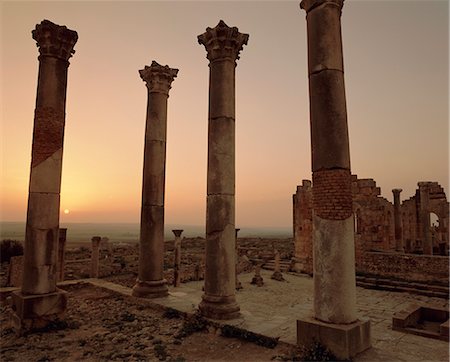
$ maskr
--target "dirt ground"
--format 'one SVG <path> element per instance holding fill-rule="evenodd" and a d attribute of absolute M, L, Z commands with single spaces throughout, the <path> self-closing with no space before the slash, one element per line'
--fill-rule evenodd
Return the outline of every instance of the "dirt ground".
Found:
<path fill-rule="evenodd" d="M 278 345 L 274 348 L 268 348 L 246 341 L 221 336 L 221 332 L 213 327 L 205 327 L 202 319 L 192 317 L 188 318 L 175 313 L 153 308 L 141 300 L 124 296 L 86 284 L 78 284 L 64 287 L 69 293 L 69 303 L 64 324 L 55 325 L 52 330 L 37 332 L 23 336 L 16 336 L 9 323 L 9 306 L 2 306 L 0 312 L 0 361 L 9 361 L 162 361 L 257 361 L 290 360 L 300 352 L 287 345 Z"/>

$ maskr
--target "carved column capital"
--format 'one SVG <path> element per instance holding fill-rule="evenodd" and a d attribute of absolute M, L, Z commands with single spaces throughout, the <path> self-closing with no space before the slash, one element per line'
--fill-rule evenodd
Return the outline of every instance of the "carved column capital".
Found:
<path fill-rule="evenodd" d="M 396 195 L 400 195 L 400 193 L 404 190 L 397 188 L 396 189 L 392 189 L 393 194 Z"/>
<path fill-rule="evenodd" d="M 168 95 L 169 90 L 171 89 L 171 85 L 175 77 L 177 77 L 178 69 L 171 68 L 167 65 L 163 66 L 154 61 L 153 60 L 151 66 L 145 66 L 145 68 L 138 71 L 143 81 L 145 81 L 149 92 L 162 93 Z"/>
<path fill-rule="evenodd" d="M 78 36 L 77 32 L 69 29 L 65 26 L 60 26 L 48 20 L 44 20 L 39 24 L 37 24 L 35 30 L 32 31 L 32 37 L 37 43 L 37 47 L 39 47 L 40 56 L 45 56 L 57 58 L 66 61 L 75 53 L 74 46 L 78 40 Z"/>
<path fill-rule="evenodd" d="M 228 27 L 222 19 L 217 26 L 213 28 L 208 27 L 205 33 L 198 36 L 198 43 L 204 45 L 207 51 L 207 59 L 211 62 L 218 60 L 229 59 L 236 61 L 239 57 L 239 53 L 248 42 L 249 34 L 244 34 L 239 32 L 237 27 Z"/>
<path fill-rule="evenodd" d="M 344 0 L 302 0 L 300 4 L 300 8 L 305 10 L 308 13 L 318 7 L 322 5 L 330 5 L 338 7 L 341 11 L 343 6 Z"/>

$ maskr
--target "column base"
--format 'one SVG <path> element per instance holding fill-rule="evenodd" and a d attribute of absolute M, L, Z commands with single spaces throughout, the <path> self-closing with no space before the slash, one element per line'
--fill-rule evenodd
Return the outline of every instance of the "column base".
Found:
<path fill-rule="evenodd" d="M 53 293 L 29 295 L 22 294 L 21 290 L 12 292 L 12 308 L 14 312 L 11 316 L 13 327 L 16 331 L 23 332 L 44 328 L 57 321 L 63 318 L 67 305 L 67 292 L 57 288 Z"/>
<path fill-rule="evenodd" d="M 132 290 L 132 295 L 136 297 L 145 298 L 155 298 L 164 297 L 168 295 L 167 279 L 163 279 L 158 281 L 142 281 L 138 279 Z"/>
<path fill-rule="evenodd" d="M 353 357 L 371 347 L 370 327 L 370 323 L 369 319 L 359 320 L 349 324 L 336 324 L 326 323 L 311 317 L 297 320 L 297 344 L 301 346 L 310 347 L 314 342 L 318 342 L 327 348 L 339 359 L 348 359 Z"/>
<path fill-rule="evenodd" d="M 226 320 L 235 319 L 240 317 L 240 308 L 235 299 L 235 296 L 213 296 L 204 294 L 202 297 L 202 301 L 199 305 L 199 309 L 202 315 L 208 318 L 220 320 Z"/>
<path fill-rule="evenodd" d="M 273 279 L 279 281 L 285 281 L 285 280 L 281 272 L 280 271 L 276 271 L 272 274 L 271 279 Z"/>

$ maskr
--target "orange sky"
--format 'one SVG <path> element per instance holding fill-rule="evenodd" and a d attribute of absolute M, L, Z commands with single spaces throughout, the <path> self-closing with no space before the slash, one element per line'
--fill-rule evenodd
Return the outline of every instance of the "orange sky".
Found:
<path fill-rule="evenodd" d="M 290 226 L 292 221 L 292 195 L 301 179 L 311 179 L 308 92 L 305 13 L 299 9 L 299 1 L 167 2 L 33 2 L 1 1 L 1 168 L 0 189 L 1 221 L 25 221 L 38 64 L 38 51 L 30 32 L 40 20 L 47 19 L 77 31 L 80 36 L 69 68 L 61 204 L 61 210 L 68 209 L 70 213 L 61 215 L 61 222 L 139 222 L 145 120 L 147 93 L 137 71 L 153 61 L 181 70 L 172 85 L 169 98 L 166 182 L 166 224 L 205 224 L 208 85 L 208 63 L 204 47 L 197 43 L 197 35 L 216 25 L 220 19 L 250 35 L 248 46 L 244 47 L 236 71 L 236 203 L 237 226 Z M 449 158 L 448 149 L 448 25 L 449 7 L 447 1 L 361 1 L 345 1 L 342 19 L 345 73 L 352 171 L 362 178 L 374 178 L 382 189 L 382 195 L 392 201 L 391 188 L 403 188 L 402 200 L 412 196 L 419 180 L 438 181 L 448 193 Z"/>

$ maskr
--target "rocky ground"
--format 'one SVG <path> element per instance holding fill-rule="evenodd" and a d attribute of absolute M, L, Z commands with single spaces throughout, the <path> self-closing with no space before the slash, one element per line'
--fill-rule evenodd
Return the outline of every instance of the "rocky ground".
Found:
<path fill-rule="evenodd" d="M 63 287 L 69 292 L 69 304 L 64 322 L 57 324 L 49 330 L 36 332 L 18 337 L 10 326 L 9 318 L 10 308 L 4 301 L 0 311 L 0 361 L 158 361 L 254 361 L 291 360 L 300 354 L 293 346 L 268 344 L 264 341 L 259 341 L 255 344 L 244 340 L 222 336 L 221 331 L 209 325 L 200 317 L 184 317 L 177 313 L 154 308 L 144 301 L 98 288 L 85 283 Z M 114 244 L 112 255 L 105 250 L 101 250 L 100 259 L 100 277 L 121 285 L 132 287 L 136 279 L 138 268 L 138 244 Z M 238 271 L 243 272 L 253 269 L 252 259 L 273 257 L 272 252 L 274 243 L 285 257 L 292 255 L 292 240 L 276 240 L 253 238 L 240 239 L 239 260 Z M 183 239 L 182 246 L 182 281 L 202 280 L 204 273 L 204 252 L 205 240 L 201 238 Z M 66 250 L 65 280 L 71 280 L 89 277 L 90 263 L 90 243 L 76 245 L 68 243 Z M 173 279 L 173 242 L 166 242 L 165 275 L 170 284 Z M 3 263 L 1 270 L 2 278 L 2 286 L 5 286 L 8 269 L 7 263 Z"/>
<path fill-rule="evenodd" d="M 199 317 L 184 317 L 172 310 L 164 311 L 151 306 L 143 300 L 124 296 L 86 284 L 78 284 L 65 287 L 69 294 L 69 303 L 64 323 L 55 324 L 52 329 L 21 336 L 15 334 L 9 323 L 9 306 L 3 305 L 0 312 L 0 360 L 7 361 L 162 361 L 252 361 L 291 360 L 300 352 L 287 345 L 280 345 L 269 348 L 239 339 L 221 336 L 221 331 L 209 326 Z"/>

